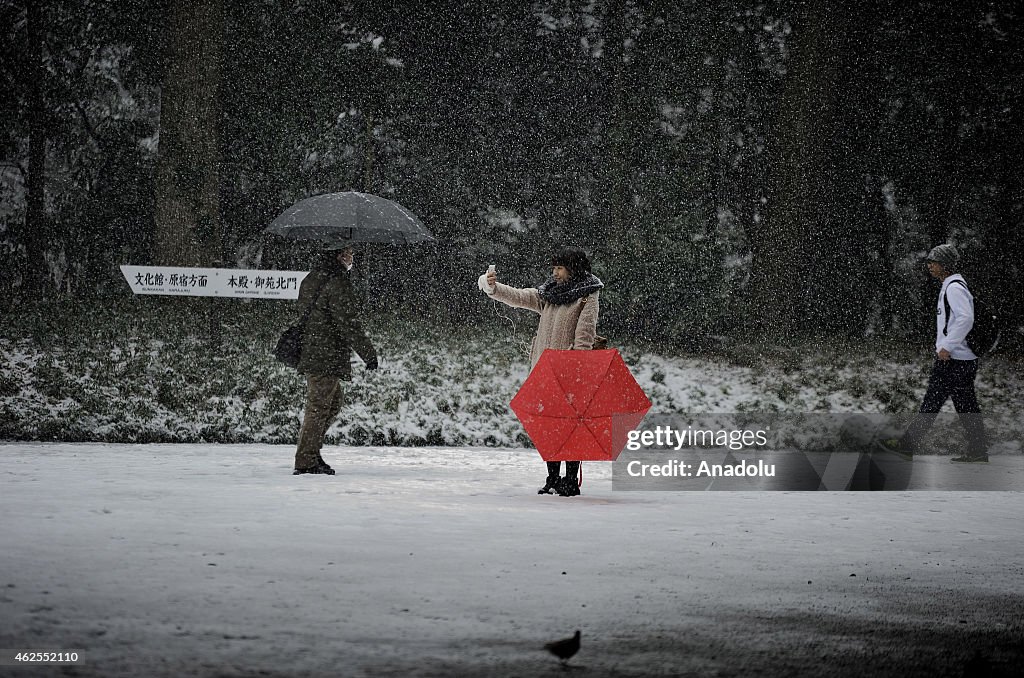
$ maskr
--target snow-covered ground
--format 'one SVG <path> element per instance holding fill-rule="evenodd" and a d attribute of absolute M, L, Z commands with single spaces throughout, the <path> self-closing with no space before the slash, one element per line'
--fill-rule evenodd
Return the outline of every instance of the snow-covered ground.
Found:
<path fill-rule="evenodd" d="M 292 447 L 263 445 L 8 444 L 0 444 L 0 648 L 77 649 L 83 663 L 74 667 L 0 668 L 1 676 L 391 676 L 562 675 L 558 661 L 543 651 L 543 643 L 582 630 L 582 649 L 571 662 L 580 676 L 703 675 L 1013 675 L 1024 666 L 1024 558 L 1020 527 L 1024 492 L 799 493 L 613 492 L 609 464 L 587 463 L 582 497 L 537 496 L 544 470 L 535 452 L 527 450 L 432 448 L 326 448 L 323 456 L 339 470 L 336 476 L 291 476 Z"/>

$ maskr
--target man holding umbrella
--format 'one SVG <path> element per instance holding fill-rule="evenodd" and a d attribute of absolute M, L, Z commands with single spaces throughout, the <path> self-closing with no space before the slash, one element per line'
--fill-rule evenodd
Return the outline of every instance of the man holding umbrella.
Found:
<path fill-rule="evenodd" d="M 334 475 L 334 470 L 322 459 L 320 452 L 326 432 L 341 409 L 344 399 L 343 383 L 351 380 L 350 356 L 353 350 L 363 359 L 369 371 L 378 367 L 377 355 L 358 318 L 358 306 L 349 275 L 355 258 L 352 245 L 329 244 L 316 265 L 300 286 L 299 305 L 302 313 L 312 306 L 306 325 L 298 369 L 307 379 L 306 407 L 295 456 L 295 474 L 321 474 Z"/>
<path fill-rule="evenodd" d="M 343 191 L 312 196 L 301 200 L 284 211 L 264 231 L 269 234 L 296 241 L 318 241 L 324 244 L 323 258 L 300 285 L 299 302 L 301 312 L 312 309 L 305 328 L 298 370 L 307 376 L 308 386 L 307 404 L 296 453 L 295 474 L 335 474 L 320 456 L 324 435 L 342 407 L 345 382 L 351 379 L 350 355 L 353 349 L 363 359 L 369 371 L 377 368 L 377 355 L 357 317 L 357 305 L 348 274 L 354 259 L 353 243 L 413 244 L 435 242 L 435 238 L 416 216 L 397 202 L 363 192 Z"/>

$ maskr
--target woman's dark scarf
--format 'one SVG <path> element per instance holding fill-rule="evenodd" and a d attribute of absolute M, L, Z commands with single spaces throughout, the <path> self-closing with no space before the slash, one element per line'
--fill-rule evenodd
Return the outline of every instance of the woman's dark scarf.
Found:
<path fill-rule="evenodd" d="M 603 283 L 591 273 L 587 273 L 583 278 L 573 279 L 563 283 L 557 282 L 554 278 L 550 278 L 537 287 L 540 296 L 544 301 L 556 305 L 564 305 L 572 303 L 581 298 L 589 295 L 603 288 Z"/>

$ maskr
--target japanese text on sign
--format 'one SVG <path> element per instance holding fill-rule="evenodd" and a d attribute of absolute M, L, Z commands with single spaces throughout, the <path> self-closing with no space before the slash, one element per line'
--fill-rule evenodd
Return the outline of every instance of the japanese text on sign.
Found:
<path fill-rule="evenodd" d="M 247 298 L 297 299 L 300 283 L 308 273 L 304 271 L 281 271 L 141 266 L 124 265 L 120 267 L 123 274 L 134 294 L 142 294 Z"/>

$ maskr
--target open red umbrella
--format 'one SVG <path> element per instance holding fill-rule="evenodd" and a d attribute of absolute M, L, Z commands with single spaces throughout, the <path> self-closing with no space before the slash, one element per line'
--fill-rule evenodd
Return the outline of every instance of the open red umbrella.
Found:
<path fill-rule="evenodd" d="M 614 461 L 625 446 L 627 432 L 637 426 L 651 407 L 649 399 L 633 377 L 618 351 L 614 349 L 589 351 L 575 350 L 558 351 L 549 349 L 545 351 L 512 401 L 511 406 L 545 461 L 578 460 L 597 460 Z M 615 424 L 615 440 L 613 440 L 613 420 Z"/>

